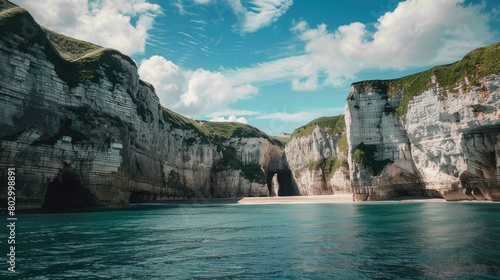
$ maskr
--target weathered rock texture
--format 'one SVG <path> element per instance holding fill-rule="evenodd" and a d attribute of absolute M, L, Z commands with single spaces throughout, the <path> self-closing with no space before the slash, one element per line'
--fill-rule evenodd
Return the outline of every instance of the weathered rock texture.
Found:
<path fill-rule="evenodd" d="M 0 173 L 2 185 L 7 183 L 7 167 L 16 167 L 16 201 L 19 208 L 38 208 L 45 202 L 50 207 L 77 205 L 120 205 L 128 202 L 163 198 L 267 196 L 272 186 L 266 184 L 276 172 L 285 173 L 288 169 L 283 150 L 264 134 L 251 127 L 234 127 L 251 131 L 248 135 L 235 133 L 228 137 L 216 138 L 204 128 L 204 124 L 180 116 L 162 107 L 152 87 L 139 79 L 136 66 L 132 60 L 118 52 L 55 34 L 38 26 L 26 11 L 1 1 L 0 28 L 0 132 Z M 282 191 L 292 193 L 291 180 L 282 175 Z M 0 200 L 6 202 L 6 187 L 0 190 Z M 70 48 L 80 52 L 78 57 Z"/>
<path fill-rule="evenodd" d="M 415 93 L 412 98 L 405 98 L 405 89 L 399 88 L 401 81 L 367 81 L 353 84 L 345 105 L 347 131 L 349 146 L 349 161 L 352 189 L 357 200 L 371 200 L 384 199 L 400 195 L 422 195 L 442 197 L 448 200 L 500 200 L 500 78 L 498 66 L 492 67 L 493 73 L 483 73 L 483 77 L 468 70 L 467 74 L 456 82 L 446 86 L 440 85 L 439 77 L 429 74 L 436 73 L 443 79 L 445 71 L 456 69 L 463 64 L 464 60 L 458 64 L 434 69 L 433 72 L 425 72 L 428 78 L 425 82 L 426 89 Z M 476 51 L 465 57 L 476 59 L 476 64 L 468 64 L 464 66 L 478 69 L 491 67 L 491 61 L 484 62 L 486 54 L 496 53 L 493 63 L 497 63 L 500 44 L 495 44 L 480 51 Z M 423 78 L 425 75 L 411 77 Z M 475 55 L 484 52 L 482 56 Z M 456 70 L 456 75 L 462 74 Z"/>
<path fill-rule="evenodd" d="M 303 127 L 298 129 L 292 134 L 291 139 L 285 146 L 285 151 L 288 164 L 292 172 L 296 187 L 301 195 L 319 195 L 341 193 L 351 193 L 347 161 L 347 143 L 345 125 L 343 116 L 339 116 L 328 118 L 322 118 L 315 120 Z M 298 133 L 302 130 L 312 130 L 307 133 Z M 344 146 L 338 144 L 344 141 Z M 326 123 L 330 124 L 331 127 L 324 125 Z"/>

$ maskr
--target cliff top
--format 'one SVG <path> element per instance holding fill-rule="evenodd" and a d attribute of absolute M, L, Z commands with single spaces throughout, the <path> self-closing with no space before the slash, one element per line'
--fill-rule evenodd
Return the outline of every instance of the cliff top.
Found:
<path fill-rule="evenodd" d="M 291 135 L 291 138 L 293 138 L 311 135 L 316 126 L 327 129 L 328 135 L 333 135 L 342 132 L 346 127 L 344 115 L 337 115 L 339 116 L 322 117 L 315 119 L 307 124 L 296 129 L 294 131 Z"/>
<path fill-rule="evenodd" d="M 217 142 L 231 139 L 232 138 L 264 138 L 276 144 L 282 145 L 270 137 L 265 133 L 254 127 L 249 125 L 235 122 L 219 122 L 199 121 L 188 118 L 172 111 L 166 108 L 162 107 L 163 113 L 163 120 L 171 124 L 174 128 L 187 129 L 197 132 L 201 136 L 215 140 Z"/>
<path fill-rule="evenodd" d="M 25 10 L 5 0 L 0 0 L 0 36 L 7 39 L 14 34 L 24 39 L 17 47 L 23 51 L 28 52 L 30 48 L 36 44 L 42 47 L 40 49 L 55 66 L 55 70 L 59 77 L 67 83 L 70 88 L 76 86 L 82 82 L 99 82 L 100 75 L 97 71 L 99 64 L 110 80 L 114 82 L 118 81 L 117 73 L 123 72 L 121 64 L 111 56 L 117 55 L 136 67 L 135 63 L 132 59 L 116 50 L 106 48 L 87 42 L 68 37 L 39 26 L 29 13 Z"/>
<path fill-rule="evenodd" d="M 236 122 L 202 122 L 202 128 L 213 138 L 217 140 L 227 140 L 231 138 L 249 138 L 254 137 L 259 138 L 263 138 L 267 139 L 272 142 L 269 136 L 263 132 L 252 126 Z"/>
<path fill-rule="evenodd" d="M 396 94 L 401 93 L 402 100 L 398 108 L 396 108 L 396 112 L 401 116 L 405 114 L 407 110 L 408 102 L 416 96 L 433 87 L 432 78 L 435 77 L 435 81 L 442 87 L 451 90 L 467 77 L 469 82 L 469 86 L 480 86 L 479 79 L 492 74 L 498 74 L 500 71 L 500 41 L 490 45 L 476 49 L 468 53 L 459 61 L 446 65 L 436 66 L 422 72 L 391 80 L 380 80 L 364 81 L 353 83 L 353 86 L 367 87 L 385 92 L 391 97 L 395 96 Z"/>

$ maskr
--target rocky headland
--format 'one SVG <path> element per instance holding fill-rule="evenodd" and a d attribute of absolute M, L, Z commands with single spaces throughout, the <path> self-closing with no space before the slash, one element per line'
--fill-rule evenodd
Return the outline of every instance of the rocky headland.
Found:
<path fill-rule="evenodd" d="M 103 206 L 122 205 L 129 202 L 173 198 L 266 196 L 274 194 L 272 179 L 276 173 L 282 186 L 281 195 L 295 194 L 294 190 L 284 186 L 293 186 L 281 143 L 253 127 L 236 123 L 220 123 L 200 122 L 179 115 L 161 106 L 153 86 L 139 79 L 135 63 L 128 57 L 115 50 L 107 49 L 55 33 L 38 25 L 27 11 L 2 0 L 0 7 L 0 103 L 2 107 L 0 122 L 0 160 L 2 184 L 7 181 L 7 167 L 16 168 L 16 193 L 17 205 L 22 208 L 59 207 L 82 205 L 96 205 Z M 6 197 L 6 188 L 1 188 L 0 197 Z"/>
<path fill-rule="evenodd" d="M 67 37 L 39 26 L 27 11 L 4 0 L 0 0 L 0 148 L 0 174 L 2 185 L 7 183 L 7 168 L 16 168 L 16 201 L 19 208 L 53 208 L 77 206 L 111 206 L 149 200 L 197 198 L 225 198 L 230 197 L 351 194 L 355 200 L 380 200 L 402 195 L 442 197 L 448 200 L 500 200 L 500 62 L 500 43 L 472 51 L 459 62 L 398 79 L 385 81 L 366 81 L 353 84 L 345 105 L 345 115 L 319 118 L 295 130 L 286 144 L 253 127 L 237 123 L 217 123 L 193 120 L 171 111 L 161 105 L 152 85 L 140 80 L 133 60 L 117 51 Z M 7 190 L 0 189 L 0 200 L 6 202 Z"/>

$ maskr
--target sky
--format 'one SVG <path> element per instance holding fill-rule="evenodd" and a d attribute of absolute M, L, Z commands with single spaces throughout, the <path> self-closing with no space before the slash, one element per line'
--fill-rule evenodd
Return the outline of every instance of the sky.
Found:
<path fill-rule="evenodd" d="M 10 0 L 29 11 L 39 24 L 65 35 L 116 49 L 129 56 L 136 62 L 141 79 L 153 84 L 163 106 L 193 119 L 215 121 L 235 121 L 250 124 L 271 135 L 278 135 L 282 132 L 288 133 L 318 117 L 342 114 L 351 83 L 362 80 L 397 78 L 424 70 L 436 65 L 454 62 L 471 50 L 500 40 L 500 0 L 353 0 L 347 1 L 325 0 L 56 0 Z"/>

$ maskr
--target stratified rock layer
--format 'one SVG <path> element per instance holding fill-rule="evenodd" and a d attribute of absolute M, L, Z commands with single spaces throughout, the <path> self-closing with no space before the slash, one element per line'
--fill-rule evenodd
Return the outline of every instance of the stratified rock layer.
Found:
<path fill-rule="evenodd" d="M 408 103 L 407 112 L 401 118 L 397 115 L 396 108 L 401 108 L 401 92 L 390 98 L 388 92 L 392 81 L 370 81 L 353 84 L 345 106 L 347 131 L 349 146 L 349 159 L 352 188 L 356 199 L 361 200 L 367 199 L 371 200 L 384 199 L 400 195 L 422 195 L 443 197 L 448 200 L 500 200 L 500 91 L 500 75 L 492 74 L 480 79 L 476 85 L 469 84 L 467 77 L 453 87 L 442 87 L 434 76 L 428 81 L 431 88 L 417 95 Z"/>
<path fill-rule="evenodd" d="M 343 193 L 351 193 L 347 162 L 347 141 L 344 146 L 346 150 L 342 150 L 338 142 L 345 141 L 346 133 L 342 115 L 337 117 L 333 117 L 328 121 L 335 122 L 340 117 L 342 124 L 338 133 L 330 133 L 331 128 L 323 127 L 317 124 L 313 121 L 305 127 L 313 126 L 311 134 L 295 136 L 293 133 L 292 138 L 285 147 L 285 152 L 289 167 L 292 171 L 293 176 L 298 192 L 302 195 L 327 195 Z"/>
<path fill-rule="evenodd" d="M 275 145 L 269 137 L 258 133 L 256 137 L 238 137 L 216 140 L 206 133 L 201 124 L 171 112 L 161 106 L 152 86 L 139 79 L 136 66 L 131 59 L 114 50 L 98 48 L 71 61 L 63 58 L 46 36 L 57 36 L 39 27 L 25 10 L 15 7 L 3 11 L 0 44 L 0 133 L 0 175 L 4 185 L 7 180 L 7 167 L 16 168 L 16 201 L 19 208 L 37 208 L 46 203 L 47 207 L 95 205 L 121 205 L 129 202 L 169 198 L 187 198 L 265 196 L 270 195 L 266 175 L 288 171 L 282 148 Z M 0 199 L 6 202 L 6 188 L 1 188 Z M 290 179 L 283 186 L 293 192 Z M 62 192 L 63 187 L 72 190 Z"/>

